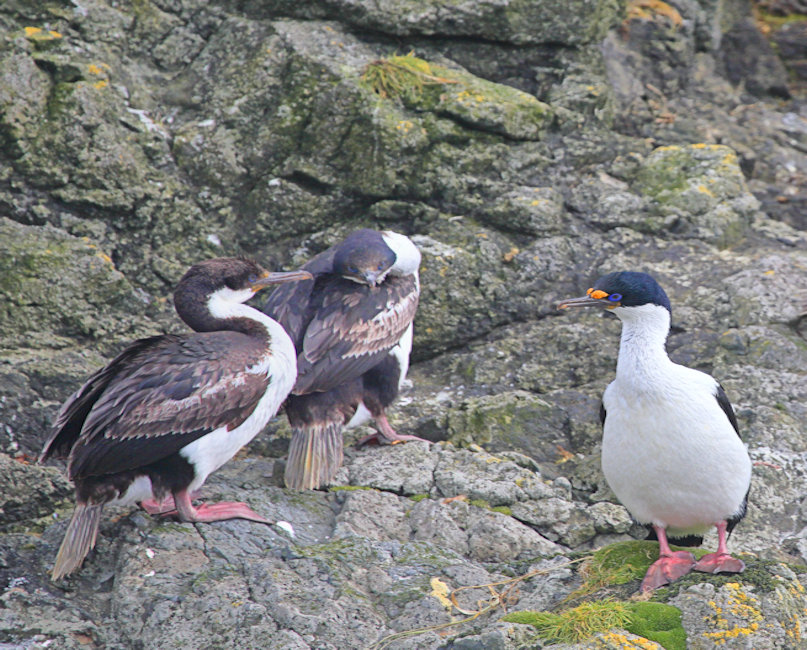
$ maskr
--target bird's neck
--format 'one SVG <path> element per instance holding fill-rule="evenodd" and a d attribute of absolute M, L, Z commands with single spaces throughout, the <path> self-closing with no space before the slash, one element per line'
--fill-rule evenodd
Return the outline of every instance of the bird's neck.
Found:
<path fill-rule="evenodd" d="M 292 359 L 296 358 L 294 347 L 287 333 L 278 322 L 262 312 L 240 301 L 252 296 L 252 292 L 240 296 L 228 289 L 209 294 L 206 299 L 191 295 L 186 296 L 182 295 L 175 296 L 175 303 L 178 314 L 191 328 L 198 332 L 235 331 L 261 340 L 267 348 L 271 346 L 273 354 L 280 354 Z"/>
<path fill-rule="evenodd" d="M 656 305 L 644 305 L 639 307 L 624 308 L 618 315 L 622 321 L 622 331 L 617 366 L 617 380 L 621 382 L 637 383 L 637 389 L 658 381 L 668 374 L 673 364 L 666 353 L 666 340 L 669 332 L 670 316 L 668 310 Z"/>

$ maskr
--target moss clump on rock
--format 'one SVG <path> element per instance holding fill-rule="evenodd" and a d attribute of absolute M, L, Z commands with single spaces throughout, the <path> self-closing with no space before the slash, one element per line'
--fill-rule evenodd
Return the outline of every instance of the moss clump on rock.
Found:
<path fill-rule="evenodd" d="M 539 140 L 553 118 L 552 108 L 529 94 L 509 86 L 488 81 L 460 69 L 451 69 L 424 61 L 411 53 L 405 56 L 395 56 L 374 61 L 367 65 L 361 76 L 362 84 L 384 98 L 397 100 L 406 107 L 414 110 L 433 112 L 459 122 L 463 126 L 494 133 L 518 140 Z"/>
<path fill-rule="evenodd" d="M 533 625 L 537 629 L 540 637 L 547 641 L 561 643 L 576 643 L 615 629 L 623 629 L 633 634 L 657 643 L 667 650 L 686 650 L 686 633 L 682 625 L 681 613 L 676 607 L 659 603 L 607 601 L 594 601 L 584 603 L 574 608 L 557 613 L 524 611 L 511 613 L 503 617 L 502 621 Z"/>

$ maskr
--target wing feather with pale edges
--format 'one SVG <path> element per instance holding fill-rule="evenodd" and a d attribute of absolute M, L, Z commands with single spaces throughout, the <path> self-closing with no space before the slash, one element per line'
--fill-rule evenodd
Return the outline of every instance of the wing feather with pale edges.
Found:
<path fill-rule="evenodd" d="M 141 466 L 145 456 L 153 463 L 174 453 L 191 442 L 220 427 L 235 428 L 247 418 L 264 394 L 271 379 L 264 373 L 251 373 L 246 370 L 260 359 L 264 351 L 262 343 L 237 332 L 212 332 L 186 337 L 168 335 L 149 339 L 147 346 L 138 341 L 120 355 L 124 360 L 115 371 L 104 374 L 114 363 L 95 375 L 67 401 L 58 416 L 49 443 L 64 451 L 72 436 L 75 441 L 70 448 L 69 469 L 72 478 L 120 472 Z M 60 433 L 67 438 L 59 443 Z"/>
<path fill-rule="evenodd" d="M 293 390 L 294 394 L 325 391 L 359 376 L 377 364 L 399 341 L 413 320 L 418 306 L 419 290 L 417 279 L 414 275 L 402 276 L 390 276 L 380 285 L 372 289 L 340 278 L 330 278 L 322 285 L 321 301 L 315 315 L 310 321 L 298 353 L 298 380 Z"/>

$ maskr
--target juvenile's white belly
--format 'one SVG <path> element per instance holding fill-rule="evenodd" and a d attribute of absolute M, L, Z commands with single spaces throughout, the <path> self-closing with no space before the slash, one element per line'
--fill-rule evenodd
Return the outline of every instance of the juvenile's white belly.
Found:
<path fill-rule="evenodd" d="M 620 390 L 615 381 L 607 389 L 603 399 L 607 414 L 603 433 L 602 468 L 609 485 L 618 498 L 638 521 L 667 527 L 677 532 L 699 532 L 737 513 L 748 489 L 751 472 L 751 464 L 746 449 L 714 397 L 706 390 L 695 399 L 672 390 L 665 393 L 662 399 L 636 396 Z"/>

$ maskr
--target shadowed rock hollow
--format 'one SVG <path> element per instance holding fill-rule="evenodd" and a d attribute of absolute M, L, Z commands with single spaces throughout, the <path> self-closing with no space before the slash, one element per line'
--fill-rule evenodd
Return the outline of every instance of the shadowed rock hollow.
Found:
<path fill-rule="evenodd" d="M 680 613 L 639 626 L 636 620 L 563 647 L 687 647 L 800 648 L 805 616 L 807 368 L 807 55 L 799 39 L 807 24 L 796 3 L 630 0 L 420 2 L 192 0 L 125 3 L 9 0 L 0 10 L 0 642 L 22 648 L 351 648 L 370 647 L 396 633 L 376 648 L 547 648 L 556 642 L 528 622 L 502 622 L 506 610 L 564 613 L 586 602 L 625 601 L 636 592 L 647 549 L 636 541 L 645 535 L 609 491 L 599 470 L 599 395 L 613 375 L 620 323 L 601 314 L 558 315 L 556 301 L 582 292 L 603 272 L 627 268 L 649 271 L 666 287 L 673 304 L 672 359 L 716 375 L 733 401 L 754 465 L 749 515 L 729 541 L 750 567 L 742 576 L 689 576 L 653 597 Z M 293 523 L 297 537 L 246 520 L 194 525 L 162 521 L 128 509 L 105 517 L 98 546 L 75 577 L 54 585 L 47 578 L 73 502 L 61 468 L 31 465 L 59 406 L 81 381 L 135 337 L 183 329 L 171 308 L 170 291 L 188 265 L 205 257 L 246 253 L 273 267 L 294 268 L 357 227 L 396 229 L 411 236 L 423 253 L 421 305 L 416 324 L 412 385 L 390 414 L 396 429 L 436 441 L 350 451 L 330 490 L 296 494 L 279 487 L 288 433 L 281 417 L 207 483 L 205 496 L 246 500 L 259 513 Z M 636 571 L 616 572 L 601 555 L 570 565 L 603 546 Z"/>

